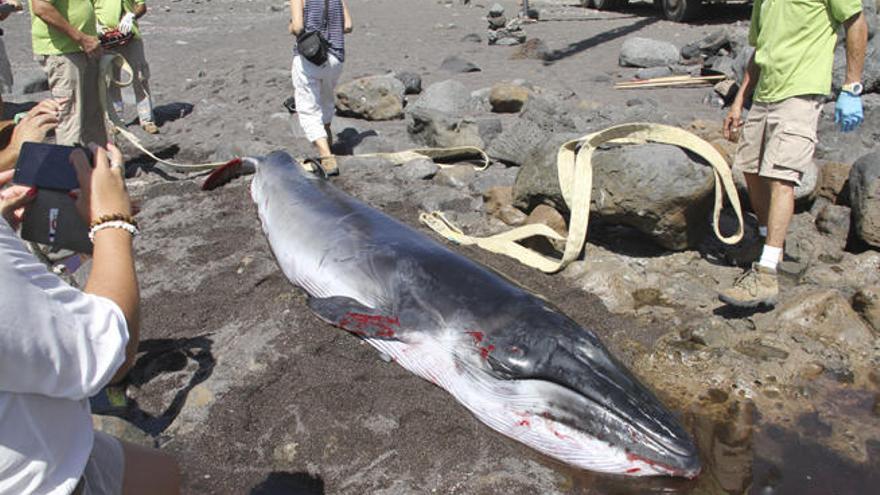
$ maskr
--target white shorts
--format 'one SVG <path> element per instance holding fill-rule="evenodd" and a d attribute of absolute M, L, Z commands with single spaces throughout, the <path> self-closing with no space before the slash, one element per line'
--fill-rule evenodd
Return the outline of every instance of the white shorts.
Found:
<path fill-rule="evenodd" d="M 334 55 L 328 53 L 328 60 L 322 67 L 313 64 L 299 55 L 294 56 L 291 70 L 293 83 L 296 108 L 300 124 L 307 138 L 311 142 L 328 137 L 323 126 L 330 123 L 335 112 L 335 87 L 342 73 L 343 65 Z"/>

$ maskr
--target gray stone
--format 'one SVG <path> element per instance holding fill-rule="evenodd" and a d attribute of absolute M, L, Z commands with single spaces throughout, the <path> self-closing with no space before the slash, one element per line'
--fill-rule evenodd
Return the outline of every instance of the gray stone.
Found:
<path fill-rule="evenodd" d="M 491 144 L 487 151 L 492 158 L 515 165 L 522 166 L 529 155 L 550 137 L 550 133 L 543 130 L 536 124 L 528 120 L 519 119 L 501 133 Z"/>
<path fill-rule="evenodd" d="M 667 249 L 679 250 L 694 246 L 701 241 L 707 232 L 709 211 L 708 202 L 713 190 L 712 169 L 706 165 L 694 161 L 681 149 L 670 145 L 648 144 L 600 150 L 593 156 L 593 188 L 591 210 L 601 223 L 629 225 L 646 234 Z M 555 145 L 544 149 L 545 159 L 531 161 L 525 165 L 517 178 L 515 189 L 515 205 L 521 208 L 525 205 L 547 203 L 565 212 L 567 208 L 559 190 L 556 167 Z"/>
<path fill-rule="evenodd" d="M 419 180 L 423 180 L 431 178 L 438 172 L 439 168 L 435 162 L 426 158 L 419 158 L 421 159 L 411 160 L 393 169 L 393 174 L 395 178 L 402 182 L 407 184 Z"/>
<path fill-rule="evenodd" d="M 44 71 L 37 69 L 16 71 L 12 93 L 17 96 L 42 92 L 49 90 L 49 84 L 47 75 Z"/>
<path fill-rule="evenodd" d="M 672 71 L 669 67 L 664 66 L 660 67 L 655 67 L 645 68 L 639 69 L 636 73 L 636 78 L 641 79 L 649 79 L 668 76 L 672 75 Z"/>
<path fill-rule="evenodd" d="M 501 4 L 497 3 L 495 3 L 489 8 L 488 12 L 488 16 L 491 17 L 498 17 L 503 15 L 504 13 L 504 8 Z"/>
<path fill-rule="evenodd" d="M 419 94 L 422 90 L 422 81 L 420 75 L 413 72 L 404 71 L 395 73 L 396 78 L 403 83 L 405 90 L 405 94 Z"/>
<path fill-rule="evenodd" d="M 429 212 L 434 211 L 467 213 L 482 210 L 482 198 L 472 196 L 468 190 L 463 188 L 460 189 L 437 184 L 432 181 L 425 187 L 418 189 L 417 194 L 420 209 Z"/>
<path fill-rule="evenodd" d="M 717 56 L 712 59 L 708 66 L 713 71 L 724 75 L 731 79 L 737 79 L 737 71 L 736 69 L 737 61 L 733 58 L 729 56 Z"/>
<path fill-rule="evenodd" d="M 507 23 L 506 17 L 502 15 L 503 16 L 498 16 L 494 17 L 490 16 L 487 18 L 490 29 L 500 29 L 505 27 Z"/>
<path fill-rule="evenodd" d="M 469 92 L 461 82 L 454 80 L 446 80 L 429 85 L 414 103 L 407 108 L 407 113 L 419 109 L 426 109 L 439 111 L 452 114 L 456 114 L 468 112 L 472 106 Z"/>
<path fill-rule="evenodd" d="M 477 124 L 479 135 L 484 144 L 484 148 L 490 146 L 492 141 L 503 132 L 503 128 L 501 120 L 495 117 L 487 116 L 482 116 L 474 118 Z"/>
<path fill-rule="evenodd" d="M 816 227 L 820 233 L 824 234 L 833 239 L 841 250 L 845 248 L 850 228 L 851 211 L 849 207 L 838 205 L 828 204 L 819 210 L 816 220 Z"/>
<path fill-rule="evenodd" d="M 441 168 L 439 172 L 435 175 L 433 180 L 439 184 L 456 188 L 464 188 L 469 186 L 475 180 L 477 173 L 471 165 L 455 165 L 450 167 Z"/>
<path fill-rule="evenodd" d="M 850 202 L 852 213 L 854 231 L 858 238 L 875 247 L 880 247 L 880 151 L 876 151 L 862 157 L 853 164 L 849 177 Z"/>
<path fill-rule="evenodd" d="M 626 40 L 621 49 L 619 57 L 619 65 L 623 66 L 642 67 L 648 67 L 667 66 L 678 62 L 679 58 L 679 50 L 672 43 L 644 38 L 634 37 Z"/>
<path fill-rule="evenodd" d="M 489 32 L 487 36 L 487 41 L 489 45 L 513 46 L 525 43 L 527 39 L 527 35 L 520 30 L 514 29 L 506 28 L 492 31 Z"/>
<path fill-rule="evenodd" d="M 460 41 L 465 42 L 481 43 L 482 41 L 482 36 L 476 33 L 470 33 L 462 37 Z"/>
<path fill-rule="evenodd" d="M 862 288 L 854 295 L 852 303 L 853 308 L 873 329 L 876 333 L 880 333 L 880 286 L 875 286 L 871 287 L 866 287 Z"/>
<path fill-rule="evenodd" d="M 471 184 L 471 190 L 476 193 L 483 194 L 494 188 L 503 187 L 511 188 L 515 182 L 519 169 L 515 167 L 508 167 L 500 163 L 496 163 L 484 170 L 478 172 L 476 179 Z"/>
<path fill-rule="evenodd" d="M 341 114 L 369 120 L 386 120 L 400 118 L 403 114 L 403 109 L 405 88 L 403 83 L 394 77 L 388 75 L 359 78 L 336 87 L 336 108 Z"/>
<path fill-rule="evenodd" d="M 456 55 L 452 55 L 445 58 L 442 62 L 439 68 L 441 70 L 453 73 L 465 73 L 482 71 L 478 66 L 471 62 L 463 59 Z"/>
<path fill-rule="evenodd" d="M 787 261 L 792 263 L 788 272 L 798 276 L 803 269 L 817 261 L 836 262 L 841 259 L 842 251 L 846 241 L 846 235 L 844 231 L 842 240 L 831 235 L 823 235 L 818 228 L 815 217 L 808 213 L 800 213 L 794 215 L 791 221 L 785 243 L 785 257 Z"/>
<path fill-rule="evenodd" d="M 461 117 L 441 111 L 421 108 L 407 112 L 407 130 L 411 138 L 417 143 L 431 147 L 445 147 L 468 146 L 484 147 L 484 143 L 481 137 L 479 125 L 474 118 Z"/>

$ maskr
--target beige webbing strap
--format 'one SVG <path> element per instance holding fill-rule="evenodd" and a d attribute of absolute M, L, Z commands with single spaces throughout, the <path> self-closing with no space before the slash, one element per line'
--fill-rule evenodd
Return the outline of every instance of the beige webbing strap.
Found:
<path fill-rule="evenodd" d="M 484 170 L 489 166 L 490 160 L 486 152 L 477 147 L 471 146 L 458 146 L 460 147 L 438 148 L 422 148 L 407 150 L 399 152 L 382 153 L 362 154 L 354 155 L 359 158 L 381 158 L 389 161 L 395 164 L 402 164 L 415 159 L 425 158 L 435 161 L 441 160 L 460 161 L 470 159 L 478 159 L 482 162 L 482 166 L 476 166 L 476 170 Z M 441 163 L 437 163 L 441 167 L 453 166 Z"/>
<path fill-rule="evenodd" d="M 154 160 L 176 170 L 191 172 L 214 169 L 227 163 L 227 161 L 198 164 L 186 164 L 168 161 L 160 158 L 143 146 L 137 136 L 126 129 L 125 124 L 116 113 L 109 97 L 109 92 L 112 86 L 121 88 L 129 86 L 133 80 L 133 72 L 127 61 L 120 54 L 105 54 L 100 61 L 100 83 L 99 94 L 100 102 L 109 121 L 116 131 L 138 149 Z M 116 80 L 114 76 L 114 67 L 118 67 L 124 78 L 127 74 L 127 79 Z"/>
<path fill-rule="evenodd" d="M 728 164 L 721 155 L 712 145 L 695 135 L 682 129 L 670 126 L 650 123 L 633 123 L 615 126 L 565 143 L 560 147 L 557 157 L 558 178 L 563 197 L 571 212 L 569 232 L 561 259 L 548 257 L 516 242 L 535 235 L 560 240 L 564 239 L 546 225 L 536 224 L 516 228 L 504 233 L 486 237 L 473 237 L 465 234 L 453 225 L 439 212 L 423 213 L 419 219 L 439 234 L 459 244 L 477 246 L 488 251 L 513 257 L 522 263 L 549 273 L 559 271 L 579 256 L 585 243 L 588 226 L 592 184 L 592 156 L 595 149 L 603 144 L 639 144 L 651 142 L 675 145 L 691 151 L 702 157 L 713 167 L 715 183 L 715 200 L 713 216 L 713 228 L 716 236 L 724 243 L 733 244 L 739 241 L 743 234 L 743 219 L 739 200 Z M 738 231 L 730 236 L 723 236 L 718 226 L 725 194 L 738 219 Z"/>

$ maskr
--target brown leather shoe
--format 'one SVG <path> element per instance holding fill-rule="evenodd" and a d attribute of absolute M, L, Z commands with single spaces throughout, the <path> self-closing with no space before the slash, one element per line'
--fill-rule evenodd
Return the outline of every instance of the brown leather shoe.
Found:
<path fill-rule="evenodd" d="M 775 306 L 779 291 L 776 271 L 754 263 L 751 268 L 742 274 L 731 287 L 720 292 L 719 299 L 732 306 L 750 308 L 760 305 Z"/>

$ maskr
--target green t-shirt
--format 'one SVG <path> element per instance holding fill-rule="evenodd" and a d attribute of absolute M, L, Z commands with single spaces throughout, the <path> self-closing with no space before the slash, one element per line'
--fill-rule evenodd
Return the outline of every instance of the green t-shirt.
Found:
<path fill-rule="evenodd" d="M 81 47 L 73 40 L 63 33 L 50 26 L 33 13 L 33 1 L 46 1 L 54 6 L 62 16 L 67 19 L 71 26 L 88 35 L 97 36 L 94 7 L 91 0 L 29 0 L 32 23 L 32 45 L 34 54 L 43 55 L 55 55 L 59 54 L 81 52 Z"/>
<path fill-rule="evenodd" d="M 144 4 L 146 0 L 94 0 L 95 10 L 98 23 L 108 28 L 116 28 L 121 18 L 124 13 L 133 12 L 135 4 Z M 140 38 L 140 35 L 136 20 L 132 28 L 132 32 L 136 38 Z"/>
<path fill-rule="evenodd" d="M 833 60 L 839 25 L 862 10 L 861 0 L 754 0 L 749 40 L 756 48 L 755 61 L 760 68 L 760 75 L 754 99 L 766 103 L 777 102 L 793 96 L 828 94 L 831 89 Z"/>

